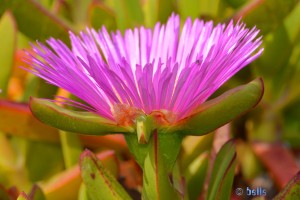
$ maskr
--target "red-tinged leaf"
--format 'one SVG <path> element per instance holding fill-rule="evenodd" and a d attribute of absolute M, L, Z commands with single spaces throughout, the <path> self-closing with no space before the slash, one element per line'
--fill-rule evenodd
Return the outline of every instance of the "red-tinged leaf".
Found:
<path fill-rule="evenodd" d="M 230 90 L 226 92 L 220 96 L 216 98 L 206 102 L 201 105 L 196 109 L 192 115 L 180 121 L 177 126 L 170 128 L 169 132 L 176 130 L 180 130 L 183 134 L 188 135 L 203 135 L 208 133 L 224 125 L 239 116 L 245 113 L 250 110 L 257 105 L 260 101 L 263 95 L 264 89 L 263 84 L 263 80 L 259 78 L 249 83 Z"/>
<path fill-rule="evenodd" d="M 132 198 L 128 194 L 124 189 L 112 175 L 104 166 L 101 161 L 97 159 L 95 155 L 89 150 L 85 150 L 81 155 L 80 164 L 81 175 L 86 188 L 87 193 L 90 199 L 109 199 L 128 200 Z"/>
<path fill-rule="evenodd" d="M 34 140 L 40 140 L 45 141 L 58 142 L 59 139 L 57 130 L 42 123 L 32 116 L 27 104 L 16 103 L 4 100 L 0 100 L 0 130 L 5 133 L 22 137 L 28 138 Z"/>
<path fill-rule="evenodd" d="M 90 112 L 78 111 L 74 111 L 63 108 L 48 100 L 43 99 L 31 98 L 29 106 L 34 116 L 38 118 L 42 122 L 55 127 L 62 130 L 84 134 L 95 135 L 103 135 L 117 133 L 129 133 L 133 131 L 132 127 L 127 127 L 119 126 L 114 122 L 112 121 Z"/>
<path fill-rule="evenodd" d="M 68 199 L 76 199 L 78 194 L 73 191 L 78 191 L 81 183 L 82 182 L 80 173 L 80 169 L 78 165 L 77 165 L 59 174 L 52 178 L 48 181 L 41 184 L 44 191 L 45 191 L 45 195 L 47 199 L 63 200 Z M 108 151 L 97 154 L 97 158 L 100 159 L 103 164 L 111 173 L 114 177 L 117 177 L 119 173 L 119 167 L 118 160 L 115 153 L 112 151 Z"/>
<path fill-rule="evenodd" d="M 29 108 L 27 104 L 21 103 L 17 103 L 9 101 L 4 100 L 0 100 L 0 131 L 13 135 L 19 136 L 27 138 L 34 140 L 38 140 L 54 142 L 59 142 L 58 130 L 42 123 L 34 117 L 31 113 Z M 123 135 L 109 135 L 101 136 L 83 135 L 79 135 L 81 141 L 83 145 L 87 147 L 92 148 L 114 149 L 115 151 L 129 155 L 129 152 L 127 148 L 126 142 Z M 18 119 L 18 124 L 14 123 Z"/>
<path fill-rule="evenodd" d="M 275 200 L 294 200 L 299 199 L 300 195 L 300 172 L 298 172 L 289 182 L 283 189 L 274 199 Z"/>
<path fill-rule="evenodd" d="M 300 169 L 297 164 L 296 160 L 290 151 L 282 145 L 280 144 L 269 144 L 256 142 L 252 144 L 252 145 L 254 152 L 272 175 L 276 183 L 279 188 L 284 188 L 291 178 L 295 176 L 295 175 L 299 170 Z"/>

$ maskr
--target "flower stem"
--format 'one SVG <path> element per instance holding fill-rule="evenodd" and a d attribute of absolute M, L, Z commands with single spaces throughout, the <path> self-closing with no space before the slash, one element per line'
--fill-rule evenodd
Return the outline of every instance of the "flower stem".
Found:
<path fill-rule="evenodd" d="M 182 198 L 179 192 L 176 190 L 171 182 L 173 168 L 179 152 L 181 144 L 182 138 L 181 134 L 173 133 L 160 133 L 156 128 L 153 133 L 149 139 L 148 143 L 144 144 L 139 144 L 136 136 L 128 135 L 125 136 L 128 145 L 136 160 L 139 164 L 143 170 L 143 188 L 142 195 L 143 199 L 180 199 Z"/>

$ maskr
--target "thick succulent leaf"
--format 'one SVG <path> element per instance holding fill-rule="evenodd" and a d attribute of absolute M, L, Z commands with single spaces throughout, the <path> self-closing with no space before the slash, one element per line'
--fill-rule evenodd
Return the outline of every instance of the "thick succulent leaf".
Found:
<path fill-rule="evenodd" d="M 36 117 L 42 122 L 62 130 L 84 134 L 97 135 L 101 135 L 115 133 L 127 133 L 131 131 L 131 128 L 127 127 L 123 127 L 119 126 L 115 123 L 98 115 L 88 112 L 67 110 L 67 109 L 60 107 L 54 103 L 44 99 L 30 98 L 30 108 L 35 117 Z"/>
<path fill-rule="evenodd" d="M 86 150 L 81 154 L 80 164 L 81 174 L 83 181 L 86 186 L 87 193 L 91 199 L 100 200 L 98 199 L 112 200 L 116 199 L 123 200 L 128 200 L 132 198 L 128 194 L 124 189 L 113 176 L 104 166 L 100 160 L 98 160 L 94 154 L 88 150 Z"/>
<path fill-rule="evenodd" d="M 299 199 L 300 195 L 300 172 L 298 172 L 286 186 L 274 199 L 275 200 L 283 200 L 281 199 L 290 200 Z"/>
<path fill-rule="evenodd" d="M 0 51 L 0 97 L 6 95 L 7 91 L 8 84 L 10 76 L 12 70 L 15 51 L 16 43 L 16 33 L 17 31 L 15 22 L 13 17 L 11 13 L 9 12 L 5 12 L 5 14 L 1 17 L 0 22 L 0 42 L 1 46 Z"/>
<path fill-rule="evenodd" d="M 179 129 L 183 134 L 188 135 L 203 135 L 208 133 L 229 122 L 240 115 L 248 111 L 257 105 L 261 99 L 263 95 L 264 88 L 262 79 L 259 78 L 247 84 L 230 90 L 226 92 L 220 96 L 216 98 L 206 102 L 197 109 L 194 114 L 187 118 L 180 121 L 178 125 L 175 129 Z"/>
<path fill-rule="evenodd" d="M 19 30 L 28 37 L 34 40 L 44 40 L 50 37 L 58 38 L 68 43 L 69 42 L 68 31 L 73 28 L 60 18 L 52 13 L 44 7 L 38 2 L 33 0 L 14 0 L 10 1 L 4 0 L 0 0 L 0 5 L 7 9 L 12 10 L 13 14 L 16 19 L 18 26 Z"/>
<path fill-rule="evenodd" d="M 235 164 L 236 166 L 236 154 L 234 141 L 230 140 L 222 146 L 222 147 L 217 155 L 213 168 L 206 198 L 206 200 L 210 200 L 221 199 L 223 200 L 230 199 L 232 185 L 233 183 Z"/>

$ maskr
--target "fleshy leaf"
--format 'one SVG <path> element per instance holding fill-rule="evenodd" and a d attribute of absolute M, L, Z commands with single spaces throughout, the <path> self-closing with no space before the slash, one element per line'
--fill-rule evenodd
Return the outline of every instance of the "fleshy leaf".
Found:
<path fill-rule="evenodd" d="M 216 98 L 206 102 L 197 109 L 194 114 L 187 118 L 180 121 L 178 125 L 179 126 L 174 128 L 179 130 L 183 133 L 187 135 L 203 135 L 208 133 L 229 122 L 240 115 L 248 111 L 252 108 L 256 106 L 261 99 L 263 95 L 264 88 L 262 79 L 259 78 L 249 83 L 230 90 L 226 92 L 220 96 Z"/>
<path fill-rule="evenodd" d="M 67 110 L 67 109 L 60 107 L 54 103 L 44 99 L 30 98 L 30 108 L 35 117 L 36 117 L 42 122 L 62 130 L 80 133 L 85 134 L 96 135 L 100 135 L 116 133 L 128 133 L 132 131 L 130 127 L 123 127 L 119 126 L 115 123 L 98 115 L 88 112 Z"/>
<path fill-rule="evenodd" d="M 298 172 L 295 177 L 293 177 L 283 190 L 273 199 L 276 200 L 283 200 L 281 199 L 289 200 L 298 199 L 300 195 L 300 172 Z"/>
<path fill-rule="evenodd" d="M 222 147 L 217 155 L 213 168 L 206 198 L 206 200 L 210 200 L 221 199 L 223 200 L 230 199 L 232 185 L 233 183 L 235 164 L 236 166 L 236 156 L 235 145 L 233 141 L 234 140 L 230 140 L 222 146 Z"/>
<path fill-rule="evenodd" d="M 91 152 L 89 150 L 85 150 L 82 154 L 80 164 L 81 173 L 83 181 L 86 186 L 87 193 L 92 200 L 95 199 L 99 200 L 100 199 L 114 199 L 127 200 L 131 199 L 131 198 L 124 189 L 112 175 L 103 165 L 101 161 L 97 159 L 95 155 Z"/>

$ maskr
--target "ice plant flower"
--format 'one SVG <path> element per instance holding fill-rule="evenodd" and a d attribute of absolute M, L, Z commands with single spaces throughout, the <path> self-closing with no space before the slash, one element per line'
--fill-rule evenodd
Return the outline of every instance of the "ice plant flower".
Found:
<path fill-rule="evenodd" d="M 109 34 L 105 27 L 98 31 L 88 28 L 77 36 L 70 31 L 71 48 L 68 48 L 62 41 L 52 38 L 47 41 L 48 46 L 40 43 L 33 45 L 34 54 L 29 54 L 33 68 L 29 71 L 54 85 L 63 88 L 86 102 L 89 106 L 70 101 L 68 102 L 121 124 L 129 123 L 141 113 L 147 115 L 159 111 L 170 123 L 174 123 L 189 116 L 192 111 L 208 99 L 219 87 L 236 73 L 259 56 L 263 50 L 260 46 L 262 42 L 261 37 L 257 37 L 259 31 L 255 28 L 249 29 L 241 22 L 234 24 L 232 20 L 228 25 L 221 23 L 214 26 L 212 21 L 207 22 L 197 19 L 193 21 L 188 17 L 181 30 L 180 25 L 180 19 L 178 15 L 172 14 L 165 25 L 157 23 L 153 29 L 143 27 L 126 30 L 123 36 L 119 30 Z"/>

